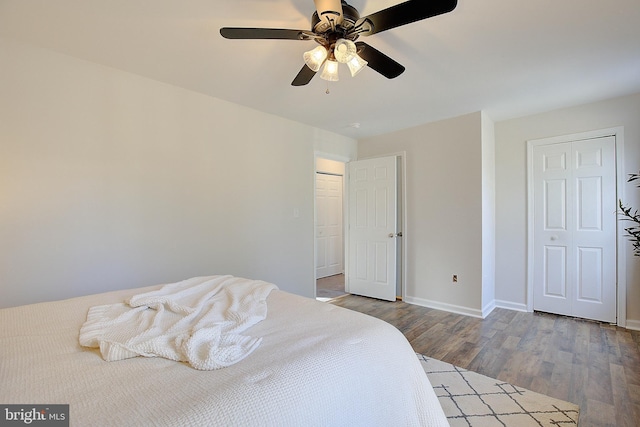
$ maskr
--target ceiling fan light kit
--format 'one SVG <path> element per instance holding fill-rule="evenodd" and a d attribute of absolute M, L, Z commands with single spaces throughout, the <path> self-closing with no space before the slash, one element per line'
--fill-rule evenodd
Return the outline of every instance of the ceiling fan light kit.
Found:
<path fill-rule="evenodd" d="M 222 27 L 220 31 L 221 35 L 228 39 L 282 39 L 306 41 L 313 40 L 320 45 L 303 53 L 304 65 L 291 84 L 295 86 L 307 85 L 324 64 L 320 78 L 330 81 L 338 81 L 338 63 L 346 63 L 353 77 L 367 66 L 389 79 L 399 76 L 405 69 L 402 65 L 365 43 L 355 41 L 361 36 L 368 36 L 407 24 L 450 12 L 457 6 L 457 0 L 409 0 L 361 18 L 358 11 L 343 0 L 314 0 L 316 10 L 311 17 L 312 31 L 287 29 Z"/>
<path fill-rule="evenodd" d="M 305 63 L 312 71 L 317 72 L 324 62 L 325 66 L 320 76 L 323 79 L 329 81 L 338 81 L 338 63 L 348 64 L 347 65 L 353 77 L 367 65 L 366 61 L 357 55 L 357 47 L 353 41 L 346 39 L 338 39 L 335 44 L 328 49 L 322 45 L 304 53 L 303 58 Z M 335 58 L 335 61 L 326 59 L 331 57 Z"/>

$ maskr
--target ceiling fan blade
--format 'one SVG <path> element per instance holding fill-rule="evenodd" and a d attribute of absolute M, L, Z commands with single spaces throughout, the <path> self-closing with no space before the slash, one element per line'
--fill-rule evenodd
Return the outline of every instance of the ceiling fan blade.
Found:
<path fill-rule="evenodd" d="M 368 66 L 389 79 L 397 77 L 405 71 L 405 67 L 397 62 L 364 42 L 356 42 L 357 51 L 359 56 L 368 62 Z"/>
<path fill-rule="evenodd" d="M 318 24 L 314 30 L 321 33 L 330 28 L 332 29 L 343 21 L 343 9 L 341 0 L 313 0 L 316 7 L 317 15 L 320 20 L 320 24 Z"/>
<path fill-rule="evenodd" d="M 305 64 L 297 75 L 294 79 L 291 84 L 293 86 L 302 86 L 308 84 L 312 79 L 315 76 L 316 72 L 314 71 Z"/>
<path fill-rule="evenodd" d="M 457 6 L 457 0 L 410 0 L 361 18 L 357 22 L 352 32 L 356 32 L 362 35 L 370 35 L 428 18 L 450 12 Z"/>
<path fill-rule="evenodd" d="M 301 40 L 310 40 L 315 36 L 312 32 L 303 30 L 285 29 L 259 28 L 249 28 L 227 27 L 220 28 L 220 33 L 224 38 L 231 39 L 278 39 Z"/>

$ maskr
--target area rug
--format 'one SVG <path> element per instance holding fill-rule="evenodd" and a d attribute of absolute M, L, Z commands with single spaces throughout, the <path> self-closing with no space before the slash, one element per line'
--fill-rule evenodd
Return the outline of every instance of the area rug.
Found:
<path fill-rule="evenodd" d="M 578 426 L 579 409 L 577 405 L 550 397 L 469 371 L 441 361 L 418 354 L 419 359 L 434 389 L 451 427 L 464 426 L 478 427 L 491 426 L 521 427 L 534 426 Z"/>

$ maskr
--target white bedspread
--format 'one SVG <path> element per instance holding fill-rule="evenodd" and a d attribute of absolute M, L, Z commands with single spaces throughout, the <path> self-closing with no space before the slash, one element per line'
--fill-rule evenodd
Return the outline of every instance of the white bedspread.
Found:
<path fill-rule="evenodd" d="M 266 319 L 246 331 L 253 337 L 262 337 L 262 344 L 244 360 L 226 368 L 208 371 L 195 370 L 186 364 L 161 358 L 133 358 L 113 363 L 104 362 L 98 350 L 79 346 L 78 332 L 91 306 L 117 303 L 136 294 L 151 291 L 158 287 L 117 292 L 0 310 L 0 402 L 6 404 L 70 403 L 71 426 L 342 426 L 448 426 L 447 421 L 425 374 L 408 342 L 398 330 L 383 321 L 335 306 L 275 290 L 267 298 L 268 311 Z"/>
<path fill-rule="evenodd" d="M 209 370 L 227 367 L 242 360 L 259 346 L 261 339 L 240 334 L 265 318 L 267 313 L 266 299 L 270 291 L 278 287 L 270 283 L 229 276 L 198 277 L 166 285 L 160 289 L 139 294 L 132 297 L 125 303 L 94 306 L 89 310 L 86 321 L 80 331 L 79 341 L 82 346 L 99 349 L 105 361 L 117 361 L 138 356 L 161 357 L 177 361 L 183 361 L 200 370 Z"/>

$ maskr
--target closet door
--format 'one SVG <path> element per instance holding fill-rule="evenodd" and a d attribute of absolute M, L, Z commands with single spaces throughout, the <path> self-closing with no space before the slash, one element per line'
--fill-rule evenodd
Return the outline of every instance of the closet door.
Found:
<path fill-rule="evenodd" d="M 533 259 L 534 297 L 533 306 L 535 310 L 610 322 L 616 322 L 616 183 L 615 140 L 613 136 L 579 141 L 537 146 L 533 149 L 534 254 Z"/>

